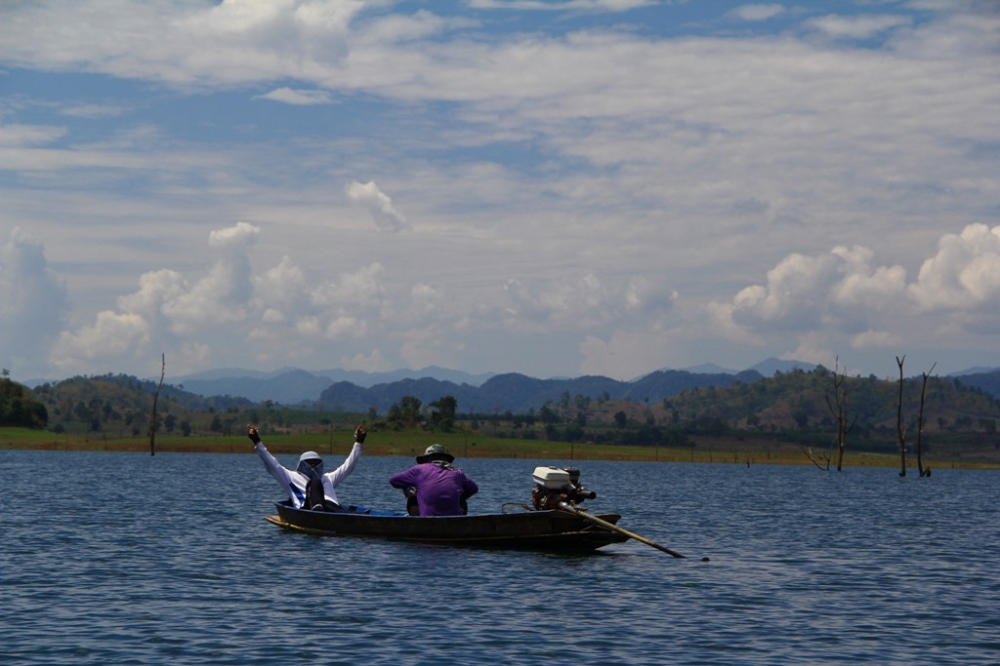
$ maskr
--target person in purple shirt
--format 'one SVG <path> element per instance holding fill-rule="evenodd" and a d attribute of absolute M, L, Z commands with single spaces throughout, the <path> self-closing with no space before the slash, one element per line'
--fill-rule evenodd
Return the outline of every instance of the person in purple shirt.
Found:
<path fill-rule="evenodd" d="M 418 464 L 405 471 L 396 474 L 390 478 L 389 482 L 393 487 L 402 489 L 409 498 L 415 496 L 420 516 L 457 516 L 467 513 L 466 500 L 478 492 L 478 486 L 460 470 L 452 466 L 454 458 L 441 444 L 433 444 L 426 449 L 425 454 L 415 458 Z"/>

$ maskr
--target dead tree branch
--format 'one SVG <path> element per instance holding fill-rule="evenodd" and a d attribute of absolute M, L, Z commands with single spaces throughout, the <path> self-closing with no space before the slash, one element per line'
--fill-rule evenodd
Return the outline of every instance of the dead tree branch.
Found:
<path fill-rule="evenodd" d="M 811 448 L 803 447 L 800 446 L 801 449 L 814 465 L 822 471 L 829 471 L 831 459 L 828 454 L 823 454 L 820 456 L 825 462 L 825 467 L 817 458 L 814 454 Z"/>

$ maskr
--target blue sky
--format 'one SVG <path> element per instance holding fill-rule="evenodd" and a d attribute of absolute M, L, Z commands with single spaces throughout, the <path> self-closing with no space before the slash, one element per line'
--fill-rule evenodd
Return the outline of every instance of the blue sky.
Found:
<path fill-rule="evenodd" d="M 911 373 L 1000 366 L 1000 15 L 997 3 L 930 0 L 786 3 L 498 0 L 435 2 L 269 0 L 41 1 L 0 3 L 0 365 L 22 380 L 109 372 L 156 376 L 164 353 L 169 376 L 225 367 L 387 370 L 435 365 L 473 372 L 519 372 L 538 377 L 598 374 L 626 380 L 657 369 L 713 364 L 740 370 L 772 355 L 891 378 L 903 353 Z"/>

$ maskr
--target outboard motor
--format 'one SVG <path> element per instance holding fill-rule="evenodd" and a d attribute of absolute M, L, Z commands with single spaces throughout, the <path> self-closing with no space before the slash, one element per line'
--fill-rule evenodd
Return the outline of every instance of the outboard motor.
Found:
<path fill-rule="evenodd" d="M 536 484 L 532 493 L 532 505 L 535 510 L 545 510 L 558 509 L 560 501 L 573 504 L 597 497 L 596 493 L 585 488 L 579 483 L 580 471 L 576 468 L 536 467 L 533 473 L 533 479 Z"/>

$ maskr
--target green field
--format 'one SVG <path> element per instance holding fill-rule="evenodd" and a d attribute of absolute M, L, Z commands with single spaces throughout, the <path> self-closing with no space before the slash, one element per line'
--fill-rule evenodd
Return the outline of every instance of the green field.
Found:
<path fill-rule="evenodd" d="M 747 466 L 762 464 L 815 465 L 804 450 L 796 445 L 778 442 L 742 441 L 735 438 L 696 438 L 694 446 L 681 448 L 626 446 L 510 439 L 486 436 L 477 431 L 444 433 L 419 430 L 397 431 L 371 431 L 365 444 L 365 456 L 416 456 L 432 443 L 441 443 L 459 458 L 520 458 L 561 462 L 576 460 L 605 460 L 731 464 Z M 0 449 L 120 451 L 150 452 L 149 438 L 111 438 L 16 428 L 0 428 Z M 297 454 L 304 450 L 312 450 L 329 455 L 345 455 L 349 450 L 352 438 L 348 430 L 334 432 L 265 433 L 264 442 L 273 453 Z M 154 444 L 156 453 L 176 452 L 252 453 L 252 445 L 244 434 L 194 437 L 157 436 Z M 986 451 L 976 449 L 943 456 L 924 455 L 924 464 L 933 468 L 1000 468 L 1000 459 Z M 844 463 L 845 467 L 900 467 L 899 455 L 853 452 L 847 451 Z M 829 455 L 831 468 L 835 468 L 834 451 L 813 450 L 813 457 L 823 462 Z M 908 468 L 916 469 L 916 457 L 910 453 L 907 457 Z"/>

